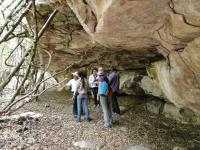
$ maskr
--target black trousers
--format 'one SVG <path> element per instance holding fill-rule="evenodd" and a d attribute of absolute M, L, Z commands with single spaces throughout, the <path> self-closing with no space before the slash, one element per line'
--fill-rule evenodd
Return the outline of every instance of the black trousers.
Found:
<path fill-rule="evenodd" d="M 73 115 L 76 116 L 77 116 L 77 96 L 75 96 L 75 100 L 73 102 Z"/>
<path fill-rule="evenodd" d="M 120 111 L 118 103 L 117 98 L 118 93 L 117 92 L 113 92 L 112 99 L 112 111 L 115 113 L 120 114 Z"/>
<path fill-rule="evenodd" d="M 98 87 L 94 87 L 96 88 L 91 88 L 93 96 L 94 96 L 94 104 L 96 107 L 99 103 L 99 101 L 97 101 L 97 99 Z"/>

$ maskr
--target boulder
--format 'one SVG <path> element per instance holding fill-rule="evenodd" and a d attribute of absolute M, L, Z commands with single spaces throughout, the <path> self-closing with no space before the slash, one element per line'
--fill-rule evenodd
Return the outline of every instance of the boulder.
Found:
<path fill-rule="evenodd" d="M 178 108 L 174 105 L 172 104 L 166 103 L 164 106 L 162 114 L 168 118 L 171 118 L 176 120 L 182 123 L 191 124 L 195 124 L 199 125 L 200 123 L 200 116 L 197 114 L 196 114 L 193 112 L 187 109 L 182 109 Z"/>
<path fill-rule="evenodd" d="M 146 109 L 149 111 L 153 113 L 158 114 L 162 113 L 162 110 L 164 105 L 164 101 L 160 100 L 151 100 L 147 102 L 146 105 Z"/>
<path fill-rule="evenodd" d="M 159 86 L 155 81 L 148 76 L 131 70 L 132 71 L 126 71 L 120 72 L 120 89 L 121 93 L 124 93 L 130 95 L 140 95 L 144 96 L 145 95 L 149 95 L 157 97 L 161 99 L 167 99 Z"/>
<path fill-rule="evenodd" d="M 141 80 L 143 76 L 135 72 L 132 71 L 128 72 L 129 71 L 120 73 L 120 91 L 123 93 L 125 93 L 129 95 L 144 95 L 144 91 L 143 90 L 140 86 L 139 83 Z"/>
<path fill-rule="evenodd" d="M 154 80 L 150 79 L 148 76 L 144 76 L 139 84 L 140 84 L 140 87 L 144 90 L 146 94 L 155 96 L 156 97 L 163 98 L 161 99 L 165 98 L 166 100 L 166 98 L 162 90 L 161 89 Z"/>

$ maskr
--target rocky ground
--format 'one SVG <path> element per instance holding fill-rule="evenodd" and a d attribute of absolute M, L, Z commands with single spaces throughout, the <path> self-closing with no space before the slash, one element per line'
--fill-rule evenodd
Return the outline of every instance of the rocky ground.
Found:
<path fill-rule="evenodd" d="M 65 149 L 69 150 L 84 149 L 118 150 L 132 149 L 135 150 L 149 150 L 147 149 L 156 150 L 176 150 L 180 149 L 196 150 L 200 150 L 200 128 L 196 126 L 182 125 L 162 117 L 150 113 L 144 110 L 144 98 L 121 96 L 120 98 L 120 105 L 123 110 L 123 114 L 120 116 L 114 115 L 113 117 L 114 123 L 112 128 L 107 129 L 103 127 L 102 116 L 101 109 L 94 109 L 91 101 L 90 106 L 91 116 L 93 120 L 89 123 L 84 120 L 84 116 L 81 123 L 77 123 L 71 114 L 72 108 L 71 101 L 65 92 L 49 92 L 41 96 L 39 101 L 30 103 L 16 113 L 27 112 L 35 112 L 43 114 L 39 119 L 29 120 L 29 119 L 16 122 L 0 122 L 0 149 L 4 150 L 17 149 L 31 149 L 38 150 L 36 149 L 60 150 Z"/>

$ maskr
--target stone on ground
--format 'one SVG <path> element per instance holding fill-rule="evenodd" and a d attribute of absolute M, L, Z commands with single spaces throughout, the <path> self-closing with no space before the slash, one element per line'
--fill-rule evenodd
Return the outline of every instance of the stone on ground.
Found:
<path fill-rule="evenodd" d="M 133 146 L 129 146 L 126 150 L 150 150 L 147 146 L 141 145 L 137 145 Z"/>
<path fill-rule="evenodd" d="M 177 147 L 179 146 L 175 147 L 174 146 L 173 150 L 189 150 L 185 147 Z"/>
<path fill-rule="evenodd" d="M 101 149 L 99 148 L 103 147 L 103 145 L 98 143 L 94 141 L 77 141 L 79 142 L 75 142 L 72 144 L 76 147 L 82 148 L 85 149 L 85 148 L 88 149 Z"/>
<path fill-rule="evenodd" d="M 24 120 L 29 119 L 27 120 L 37 119 L 43 116 L 41 115 L 43 114 L 32 112 L 25 112 L 20 114 L 8 116 L 4 116 L 0 118 L 0 122 L 6 122 L 11 121 L 15 122 Z"/>

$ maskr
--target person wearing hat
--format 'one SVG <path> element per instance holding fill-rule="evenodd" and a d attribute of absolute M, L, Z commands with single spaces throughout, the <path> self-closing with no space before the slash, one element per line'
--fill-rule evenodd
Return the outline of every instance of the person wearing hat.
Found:
<path fill-rule="evenodd" d="M 74 93 L 77 88 L 79 82 L 78 81 L 79 77 L 78 76 L 78 72 L 74 72 L 73 74 L 72 72 L 73 78 L 74 79 L 72 79 L 65 85 L 71 89 L 71 91 L 73 94 L 74 96 Z M 73 114 L 76 119 L 77 116 L 77 97 L 76 95 L 73 99 Z"/>
<path fill-rule="evenodd" d="M 103 111 L 104 125 L 105 128 L 110 128 L 112 125 L 112 115 L 111 102 L 110 95 L 112 92 L 110 87 L 109 84 L 108 78 L 104 75 L 104 71 L 102 67 L 101 66 L 98 70 L 98 97 L 100 101 L 101 106 Z"/>

